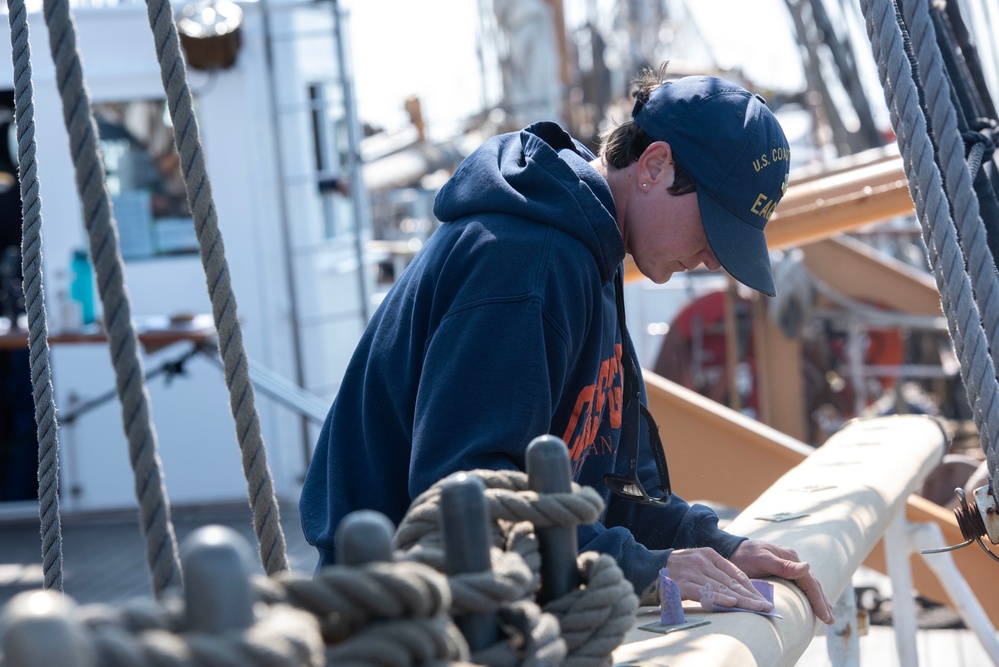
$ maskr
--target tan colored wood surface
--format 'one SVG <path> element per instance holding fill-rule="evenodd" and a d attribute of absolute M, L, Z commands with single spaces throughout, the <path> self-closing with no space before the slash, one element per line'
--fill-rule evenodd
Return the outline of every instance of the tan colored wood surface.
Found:
<path fill-rule="evenodd" d="M 646 383 L 649 408 L 659 425 L 668 461 L 673 488 L 682 498 L 712 500 L 734 507 L 745 508 L 781 476 L 811 453 L 813 448 L 796 439 L 730 409 L 647 370 L 642 370 Z"/>
<path fill-rule="evenodd" d="M 835 238 L 826 239 L 803 247 L 804 263 L 812 274 L 846 296 L 906 314 L 934 317 L 943 317 L 939 292 L 932 276 L 916 269 L 851 237 L 841 235 Z"/>
<path fill-rule="evenodd" d="M 855 420 L 778 480 L 738 516 L 728 528 L 731 532 L 792 547 L 808 563 L 830 598 L 835 600 L 849 583 L 856 569 L 878 541 L 892 519 L 905 509 L 906 498 L 941 460 L 948 441 L 940 423 L 926 416 L 910 415 Z M 695 603 L 685 603 L 688 619 L 708 619 L 708 625 L 664 635 L 650 633 L 638 627 L 656 621 L 656 614 L 639 614 L 636 624 L 613 655 L 615 662 L 651 661 L 672 666 L 751 665 L 767 666 L 794 665 L 807 647 L 821 624 L 814 616 L 803 593 L 792 583 L 774 578 L 776 607 L 783 619 L 772 619 L 749 613 L 705 613 Z M 771 520 L 789 514 L 802 515 L 786 521 Z"/>
<path fill-rule="evenodd" d="M 756 298 L 752 305 L 752 320 L 754 352 L 756 356 L 757 391 L 759 407 L 758 420 L 796 439 L 808 442 L 809 438 L 809 416 L 807 412 L 805 379 L 801 339 L 788 337 L 768 313 L 768 302 L 762 298 Z"/>
<path fill-rule="evenodd" d="M 767 242 L 771 250 L 803 245 L 897 216 L 911 214 L 914 209 L 900 157 L 892 160 L 879 161 L 796 185 L 791 184 L 766 227 Z"/>

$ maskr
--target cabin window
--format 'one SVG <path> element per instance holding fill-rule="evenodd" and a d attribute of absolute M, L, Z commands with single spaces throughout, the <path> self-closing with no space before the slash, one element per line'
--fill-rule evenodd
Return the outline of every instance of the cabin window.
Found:
<path fill-rule="evenodd" d="M 175 149 L 172 123 L 164 100 L 131 100 L 133 101 L 96 103 L 93 108 L 98 127 L 100 148 L 107 176 L 107 183 L 118 228 L 121 253 L 124 259 L 133 260 L 198 252 L 198 244 L 181 171 L 179 157 Z"/>
<path fill-rule="evenodd" d="M 353 231 L 352 226 L 353 214 L 351 201 L 344 191 L 332 185 L 336 183 L 346 183 L 349 176 L 346 166 L 348 162 L 348 141 L 345 110 L 340 86 L 325 82 L 308 84 L 308 99 L 311 129 L 313 138 L 313 163 L 317 189 L 322 199 L 323 234 L 328 240 L 341 237 Z"/>

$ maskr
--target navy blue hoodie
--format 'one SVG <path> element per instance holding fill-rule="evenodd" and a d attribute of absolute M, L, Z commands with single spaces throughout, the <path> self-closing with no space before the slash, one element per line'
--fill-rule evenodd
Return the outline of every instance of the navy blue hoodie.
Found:
<path fill-rule="evenodd" d="M 640 505 L 611 495 L 602 481 L 606 472 L 626 473 L 627 457 L 619 451 L 622 399 L 622 344 L 614 279 L 626 254 L 607 181 L 588 164 L 595 157 L 554 123 L 537 123 L 520 132 L 493 137 L 465 159 L 437 196 L 434 213 L 442 223 L 391 289 L 362 335 L 321 433 L 299 504 L 306 539 L 319 548 L 323 564 L 333 562 L 334 534 L 340 519 L 356 509 L 377 509 L 398 525 L 413 498 L 452 472 L 476 469 L 525 469 L 525 447 L 538 435 L 552 433 L 568 443 L 574 480 L 600 490 L 608 504 L 602 522 L 579 528 L 579 548 L 612 554 L 640 595 L 654 583 L 672 548 L 711 546 L 727 557 L 743 539 L 719 531 L 714 511 L 674 498 L 666 509 Z M 662 487 L 643 431 L 638 473 L 650 495 L 658 495 Z"/>

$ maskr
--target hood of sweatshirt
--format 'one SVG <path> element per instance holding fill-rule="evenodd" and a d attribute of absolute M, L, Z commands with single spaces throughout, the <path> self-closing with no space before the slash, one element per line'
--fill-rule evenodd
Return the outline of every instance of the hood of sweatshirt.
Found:
<path fill-rule="evenodd" d="M 467 216 L 488 213 L 513 215 L 545 225 L 554 226 L 580 240 L 593 254 L 604 282 L 610 281 L 626 254 L 616 220 L 616 210 L 607 181 L 589 164 L 595 156 L 554 122 L 539 122 L 518 132 L 499 135 L 488 140 L 461 163 L 455 174 L 438 193 L 434 208 L 435 216 L 444 224 Z"/>

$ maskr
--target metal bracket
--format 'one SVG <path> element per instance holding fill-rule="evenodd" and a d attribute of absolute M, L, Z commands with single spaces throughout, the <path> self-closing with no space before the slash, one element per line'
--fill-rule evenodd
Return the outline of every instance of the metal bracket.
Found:
<path fill-rule="evenodd" d="M 975 489 L 973 492 L 974 500 L 984 524 L 985 531 L 992 544 L 999 544 L 999 510 L 997 507 L 995 499 L 990 492 L 990 488 L 987 484 Z"/>

